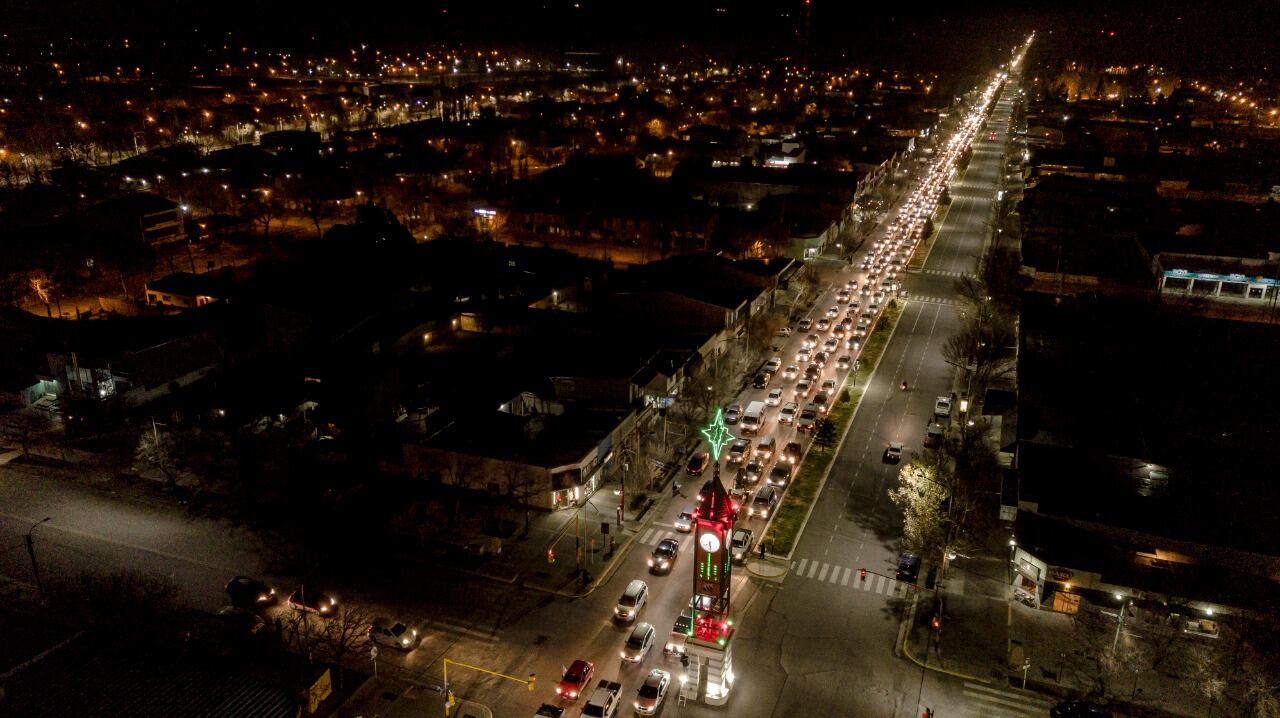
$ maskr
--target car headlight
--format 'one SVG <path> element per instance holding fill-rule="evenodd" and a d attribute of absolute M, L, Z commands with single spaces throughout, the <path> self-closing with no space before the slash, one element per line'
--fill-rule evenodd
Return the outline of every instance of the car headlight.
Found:
<path fill-rule="evenodd" d="M 336 599 L 335 599 L 331 597 L 330 596 L 329 601 L 330 606 L 332 606 L 336 605 Z"/>
<path fill-rule="evenodd" d="M 407 646 L 411 643 L 411 639 L 407 637 L 402 639 L 402 645 Z"/>
<path fill-rule="evenodd" d="M 628 655 L 625 651 L 620 651 L 620 657 L 624 659 L 625 660 L 630 660 L 629 656 Z"/>
<path fill-rule="evenodd" d="M 655 562 L 651 557 L 648 561 L 648 565 L 652 568 L 655 564 Z"/>
<path fill-rule="evenodd" d="M 635 701 L 633 704 L 635 709 L 637 710 L 641 710 L 642 709 L 641 705 L 639 701 Z"/>

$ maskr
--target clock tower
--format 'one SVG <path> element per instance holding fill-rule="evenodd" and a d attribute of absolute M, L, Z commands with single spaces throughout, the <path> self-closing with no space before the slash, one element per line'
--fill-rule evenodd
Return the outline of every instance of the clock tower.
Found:
<path fill-rule="evenodd" d="M 716 472 L 701 492 L 696 513 L 694 559 L 694 577 L 693 592 L 695 603 L 693 638 L 713 644 L 723 645 L 730 630 L 730 597 L 732 556 L 728 545 L 735 512 L 729 497 Z"/>

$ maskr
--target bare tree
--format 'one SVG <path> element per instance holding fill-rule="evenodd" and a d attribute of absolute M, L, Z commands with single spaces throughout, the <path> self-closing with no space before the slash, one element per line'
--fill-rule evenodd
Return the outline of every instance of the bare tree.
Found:
<path fill-rule="evenodd" d="M 339 689 L 343 688 L 344 678 L 344 661 L 369 647 L 369 628 L 372 618 L 367 610 L 361 607 L 344 605 L 339 607 L 336 613 L 325 621 L 320 638 L 320 645 L 326 657 L 337 669 L 338 685 Z"/>
<path fill-rule="evenodd" d="M 153 423 L 139 432 L 137 445 L 135 451 L 135 458 L 148 466 L 161 472 L 170 488 L 175 487 L 180 471 L 177 460 L 180 455 L 177 445 L 169 431 L 162 431 Z"/>

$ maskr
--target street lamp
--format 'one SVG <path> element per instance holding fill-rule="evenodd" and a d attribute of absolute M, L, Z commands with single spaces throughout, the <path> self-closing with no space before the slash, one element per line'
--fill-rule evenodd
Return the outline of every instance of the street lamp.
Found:
<path fill-rule="evenodd" d="M 30 558 L 38 596 L 42 599 L 44 598 L 42 583 L 38 565 L 34 549 L 33 534 L 34 530 L 41 525 L 51 520 L 51 517 L 46 517 L 31 526 L 25 537 L 26 545 Z"/>

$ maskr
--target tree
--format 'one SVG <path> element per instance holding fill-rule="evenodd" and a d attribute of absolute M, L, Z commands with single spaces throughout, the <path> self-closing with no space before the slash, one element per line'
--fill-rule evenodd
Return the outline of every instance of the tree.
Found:
<path fill-rule="evenodd" d="M 339 606 L 336 613 L 325 621 L 320 637 L 320 645 L 326 657 L 337 668 L 338 685 L 339 689 L 343 688 L 344 678 L 344 663 L 347 658 L 357 655 L 369 646 L 369 636 L 368 632 L 371 620 L 369 612 L 363 607 Z"/>
<path fill-rule="evenodd" d="M 903 511 L 903 540 L 907 548 L 931 559 L 940 560 L 946 544 L 945 514 L 944 507 L 948 494 L 945 486 L 938 479 L 938 466 L 918 459 L 910 462 L 899 471 L 899 486 L 889 492 L 891 500 Z"/>
<path fill-rule="evenodd" d="M 170 488 L 175 487 L 180 470 L 177 463 L 180 452 L 170 432 L 166 431 L 160 431 L 153 421 L 151 426 L 139 432 L 138 441 L 135 451 L 135 458 L 148 466 L 161 472 Z"/>
<path fill-rule="evenodd" d="M 823 417 L 815 423 L 814 431 L 813 444 L 825 451 L 831 448 L 834 444 L 837 438 L 836 428 L 833 422 L 827 417 Z"/>

